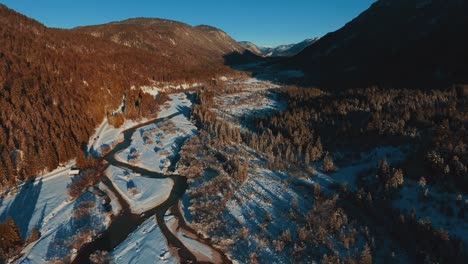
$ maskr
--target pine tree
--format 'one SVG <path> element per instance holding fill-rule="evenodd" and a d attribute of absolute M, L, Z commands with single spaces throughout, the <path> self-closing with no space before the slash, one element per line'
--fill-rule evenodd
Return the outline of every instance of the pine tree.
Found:
<path fill-rule="evenodd" d="M 321 158 L 323 155 L 323 150 L 321 142 L 320 137 L 319 137 L 316 142 L 313 148 L 312 147 L 311 155 L 310 155 L 312 160 L 315 161 L 321 159 Z"/>
<path fill-rule="evenodd" d="M 305 167 L 308 168 L 310 163 L 310 156 L 308 151 L 305 152 L 304 163 Z"/>
<path fill-rule="evenodd" d="M 327 155 L 324 160 L 323 162 L 323 166 L 322 166 L 324 171 L 327 172 L 332 172 L 336 170 L 332 159 L 331 156 Z"/>
<path fill-rule="evenodd" d="M 381 178 L 383 177 L 387 177 L 387 176 L 389 172 L 389 167 L 387 162 L 386 159 L 382 159 L 379 163 L 378 169 L 378 173 Z"/>
<path fill-rule="evenodd" d="M 76 155 L 76 166 L 78 166 L 80 168 L 86 168 L 88 163 L 86 158 L 83 152 L 84 151 L 79 150 Z"/>
<path fill-rule="evenodd" d="M 403 173 L 401 169 L 397 169 L 399 170 L 395 170 L 391 178 L 387 181 L 386 186 L 387 189 L 396 189 L 403 185 L 404 180 Z"/>
<path fill-rule="evenodd" d="M 13 237 L 11 237 L 11 240 L 14 241 L 21 241 L 21 236 L 18 225 L 16 223 L 12 217 L 8 216 L 7 217 L 5 222 L 6 224 L 12 232 Z"/>
<path fill-rule="evenodd" d="M 316 142 L 315 147 L 317 150 L 317 152 L 319 155 L 318 159 L 319 157 L 320 159 L 323 154 L 323 148 L 322 146 L 320 137 L 318 137 Z"/>
<path fill-rule="evenodd" d="M 0 223 L 0 264 L 4 258 L 12 255 L 16 253 L 16 251 L 23 243 L 18 227 L 14 220 L 8 215 L 4 223 Z"/>
<path fill-rule="evenodd" d="M 29 240 L 28 238 L 28 243 L 31 243 L 39 239 L 40 238 L 40 234 L 38 230 L 34 227 L 33 227 L 31 231 L 31 234 Z"/>
<path fill-rule="evenodd" d="M 361 253 L 360 262 L 358 263 L 363 264 L 372 264 L 372 257 L 370 248 L 367 243 L 366 243 L 364 247 L 362 252 Z"/>

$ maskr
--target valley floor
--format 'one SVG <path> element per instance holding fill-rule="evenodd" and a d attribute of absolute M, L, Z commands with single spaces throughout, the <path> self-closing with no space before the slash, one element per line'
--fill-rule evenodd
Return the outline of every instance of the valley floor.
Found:
<path fill-rule="evenodd" d="M 377 261 L 392 259 L 401 262 L 409 262 L 408 256 L 390 237 L 386 230 L 369 228 L 344 213 L 336 199 L 341 189 L 346 187 L 346 193 L 358 193 L 360 189 L 359 181 L 365 175 L 373 173 L 381 160 L 386 160 L 391 167 L 406 160 L 410 147 L 406 145 L 393 145 L 381 146 L 359 153 L 350 159 L 338 152 L 333 153 L 336 162 L 334 171 L 325 171 L 323 160 L 312 161 L 299 171 L 281 161 L 282 168 L 276 169 L 270 152 L 254 148 L 242 140 L 241 134 L 251 129 L 249 121 L 272 116 L 288 108 L 288 104 L 277 91 L 280 87 L 272 83 L 251 78 L 246 80 L 228 80 L 224 82 L 225 92 L 218 92 L 202 117 L 211 116 L 217 121 L 204 126 L 203 121 L 193 119 L 194 112 L 201 108 L 186 93 L 172 94 L 169 101 L 161 106 L 157 123 L 150 120 L 127 121 L 119 128 L 111 127 L 105 119 L 90 140 L 87 148 L 95 155 L 104 155 L 126 140 L 124 134 L 134 129 L 128 140 L 129 146 L 115 154 L 115 163 L 109 162 L 104 178 L 110 181 L 90 188 L 73 200 L 67 195 L 74 178 L 68 175 L 74 161 L 20 186 L 0 200 L 0 222 L 10 216 L 16 221 L 23 239 L 27 240 L 34 229 L 40 232 L 40 238 L 26 247 L 15 263 L 39 263 L 58 261 L 71 261 L 79 252 L 80 246 L 101 236 L 117 216 L 124 214 L 136 216 L 142 224 L 111 250 L 91 257 L 104 257 L 116 263 L 178 263 L 182 255 L 207 263 L 218 263 L 230 261 L 237 263 L 289 263 L 293 259 L 306 262 L 323 260 L 324 256 L 352 257 L 361 255 L 370 246 Z M 443 228 L 452 236 L 458 236 L 467 243 L 468 227 L 466 220 L 456 217 L 444 217 L 436 205 L 446 200 L 455 200 L 450 195 L 433 190 L 424 204 L 420 204 L 416 182 L 406 181 L 392 206 L 407 213 L 414 208 L 420 218 L 429 220 L 438 228 Z M 187 177 L 187 188 L 180 202 L 166 207 L 167 203 L 181 185 L 168 176 L 176 174 Z M 226 136 L 207 136 L 209 129 L 230 135 Z M 162 224 L 155 215 L 160 207 L 164 208 Z M 380 243 L 386 247 L 379 249 L 375 245 Z M 151 177 L 143 172 L 162 176 Z M 368 232 L 374 232 L 375 236 L 371 239 Z M 461 200 L 468 199 L 462 195 Z"/>

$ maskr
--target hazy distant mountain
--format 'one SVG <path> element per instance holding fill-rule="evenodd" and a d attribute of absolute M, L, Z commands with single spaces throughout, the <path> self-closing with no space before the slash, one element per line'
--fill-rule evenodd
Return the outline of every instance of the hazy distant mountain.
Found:
<path fill-rule="evenodd" d="M 375 84 L 386 85 L 417 86 L 429 86 L 433 85 L 446 86 L 455 83 L 466 83 L 468 79 L 468 48 L 468 1 L 452 0 L 380 0 L 375 3 L 366 11 L 337 31 L 326 35 L 316 43 L 289 60 L 290 65 L 297 66 L 309 73 L 312 79 L 324 84 L 366 86 Z"/>
<path fill-rule="evenodd" d="M 250 51 L 255 54 L 259 55 L 263 55 L 263 54 L 262 50 L 258 46 L 251 42 L 247 41 L 239 41 L 241 42 L 237 42 L 246 49 Z"/>
<path fill-rule="evenodd" d="M 307 39 L 299 43 L 293 44 L 282 45 L 275 47 L 266 47 L 258 46 L 251 42 L 245 41 L 239 42 L 240 45 L 254 53 L 260 55 L 267 57 L 284 57 L 293 56 L 301 52 L 305 48 L 316 42 L 319 38 L 313 38 L 311 39 Z"/>

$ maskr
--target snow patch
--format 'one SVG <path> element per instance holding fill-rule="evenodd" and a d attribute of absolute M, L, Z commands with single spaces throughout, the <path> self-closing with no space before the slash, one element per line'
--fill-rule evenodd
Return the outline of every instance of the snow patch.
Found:
<path fill-rule="evenodd" d="M 147 220 L 134 232 L 124 241 L 111 252 L 110 253 L 114 263 L 169 263 L 167 264 L 177 263 L 176 257 L 171 254 L 167 245 L 164 237 L 160 230 L 156 224 L 155 219 L 152 217 Z"/>
<path fill-rule="evenodd" d="M 161 204 L 169 197 L 174 183 L 171 178 L 159 179 L 142 177 L 138 174 L 132 173 L 126 170 L 110 165 L 106 172 L 115 187 L 122 196 L 129 204 L 133 213 L 139 214 L 149 210 Z"/>

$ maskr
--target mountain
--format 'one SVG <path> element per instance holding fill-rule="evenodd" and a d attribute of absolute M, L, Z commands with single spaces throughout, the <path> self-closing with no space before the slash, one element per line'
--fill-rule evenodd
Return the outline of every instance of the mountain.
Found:
<path fill-rule="evenodd" d="M 241 41 L 237 43 L 239 44 L 244 48 L 250 51 L 255 54 L 260 55 L 264 55 L 261 49 L 263 48 L 259 47 L 253 43 L 248 41 Z"/>
<path fill-rule="evenodd" d="M 151 115 L 157 107 L 150 96 L 130 88 L 160 82 L 189 82 L 210 79 L 214 76 L 232 74 L 232 70 L 225 64 L 226 57 L 234 53 L 243 53 L 244 49 L 223 32 L 208 26 L 192 27 L 178 22 L 155 19 L 134 19 L 102 25 L 65 30 L 49 28 L 0 4 L 0 190 L 46 169 L 51 171 L 62 162 L 75 158 L 83 144 L 87 143 L 94 129 L 108 113 L 119 107 L 125 94 L 125 117 L 132 118 Z"/>
<path fill-rule="evenodd" d="M 218 67 L 224 63 L 224 55 L 234 53 L 242 53 L 245 49 L 224 32 L 216 28 L 210 26 L 202 25 L 194 27 L 186 24 L 174 21 L 160 19 L 138 18 L 101 25 L 81 27 L 73 29 L 74 32 L 91 35 L 95 37 L 107 40 L 125 46 L 143 50 L 161 55 L 167 59 L 174 60 L 174 63 L 183 62 L 186 67 L 192 67 L 199 68 L 210 71 L 212 67 Z"/>
<path fill-rule="evenodd" d="M 310 39 L 307 39 L 299 43 L 294 44 L 282 45 L 275 47 L 272 48 L 266 47 L 261 48 L 263 53 L 267 56 L 272 57 L 284 57 L 293 56 L 297 54 L 303 50 L 305 48 L 311 45 L 316 42 L 319 38 L 314 38 Z"/>
<path fill-rule="evenodd" d="M 314 38 L 310 39 L 307 39 L 290 47 L 287 51 L 288 56 L 293 56 L 299 53 L 305 49 L 319 40 L 319 38 Z"/>
<path fill-rule="evenodd" d="M 311 81 L 319 84 L 333 86 L 367 86 L 371 85 L 417 87 L 446 86 L 455 83 L 466 83 L 468 79 L 468 68 L 466 64 L 468 57 L 468 18 L 466 14 L 468 10 L 468 1 L 454 0 L 379 0 L 363 13 L 340 29 L 323 37 L 316 43 L 287 61 L 289 65 L 299 68 L 307 72 Z"/>
<path fill-rule="evenodd" d="M 264 47 L 258 46 L 251 42 L 243 41 L 239 42 L 245 49 L 250 50 L 253 54 L 261 55 L 267 57 L 288 57 L 293 56 L 297 54 L 307 47 L 311 45 L 316 42 L 319 38 L 313 38 L 311 39 L 307 39 L 299 43 L 294 44 L 282 45 L 275 47 Z"/>

